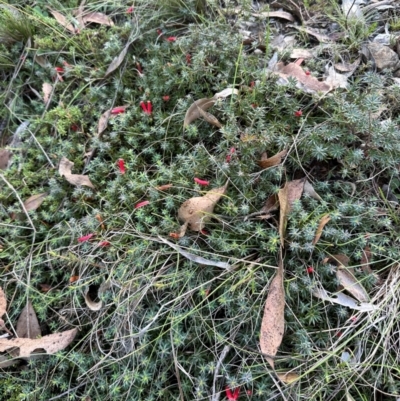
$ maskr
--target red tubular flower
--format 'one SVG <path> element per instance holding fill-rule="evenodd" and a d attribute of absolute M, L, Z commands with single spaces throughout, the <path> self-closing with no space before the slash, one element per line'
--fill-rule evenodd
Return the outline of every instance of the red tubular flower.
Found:
<path fill-rule="evenodd" d="M 125 174 L 126 170 L 125 165 L 125 163 L 123 159 L 119 159 L 118 161 L 118 165 L 120 173 L 121 174 Z"/>
<path fill-rule="evenodd" d="M 194 180 L 197 184 L 204 186 L 208 186 L 210 183 L 209 181 L 203 180 L 195 177 Z"/>
<path fill-rule="evenodd" d="M 165 39 L 170 42 L 175 42 L 177 39 L 177 37 L 173 36 L 171 36 Z"/>
<path fill-rule="evenodd" d="M 100 247 L 107 247 L 111 245 L 112 244 L 108 241 L 101 241 L 99 244 Z"/>
<path fill-rule="evenodd" d="M 294 115 L 296 116 L 294 117 L 301 117 L 303 113 L 302 110 L 299 110 L 295 111 Z"/>
<path fill-rule="evenodd" d="M 240 391 L 240 388 L 236 388 L 232 394 L 231 390 L 228 388 L 230 387 L 226 387 L 226 395 L 228 400 L 234 400 L 232 401 L 238 400 Z"/>
<path fill-rule="evenodd" d="M 308 274 L 310 274 L 314 273 L 314 268 L 312 266 L 308 266 L 307 269 L 306 268 Z"/>
<path fill-rule="evenodd" d="M 151 101 L 147 101 L 147 114 L 151 115 L 152 113 L 153 107 Z"/>
<path fill-rule="evenodd" d="M 186 56 L 186 62 L 189 66 L 191 63 L 191 55 L 190 54 L 186 54 L 185 58 Z"/>
<path fill-rule="evenodd" d="M 149 204 L 150 202 L 147 200 L 140 202 L 135 205 L 135 209 L 137 209 L 145 206 Z"/>
<path fill-rule="evenodd" d="M 61 67 L 56 67 L 54 68 L 57 73 L 64 73 L 64 69 Z"/>
<path fill-rule="evenodd" d="M 168 95 L 166 95 L 162 97 L 163 101 L 165 101 L 166 102 L 170 100 L 170 96 Z"/>
<path fill-rule="evenodd" d="M 92 238 L 95 234 L 91 233 L 89 234 L 88 234 L 79 238 L 78 237 L 78 242 L 83 243 L 81 242 L 85 242 Z"/>
<path fill-rule="evenodd" d="M 133 13 L 134 9 L 133 5 L 132 7 L 131 5 L 126 11 L 127 14 L 129 14 Z"/>
<path fill-rule="evenodd" d="M 70 127 L 70 129 L 74 131 L 75 132 L 77 132 L 79 130 L 79 126 L 76 124 L 72 124 Z"/>
<path fill-rule="evenodd" d="M 126 108 L 125 106 L 118 106 L 120 107 L 116 107 L 111 110 L 111 114 L 115 115 L 118 114 L 124 113 Z"/>
<path fill-rule="evenodd" d="M 229 153 L 226 157 L 226 161 L 228 164 L 231 160 L 232 155 L 236 152 L 236 149 L 233 147 L 231 147 Z"/>
<path fill-rule="evenodd" d="M 140 106 L 144 112 L 147 112 L 147 107 L 145 103 L 143 102 L 145 101 L 141 101 L 140 104 Z"/>

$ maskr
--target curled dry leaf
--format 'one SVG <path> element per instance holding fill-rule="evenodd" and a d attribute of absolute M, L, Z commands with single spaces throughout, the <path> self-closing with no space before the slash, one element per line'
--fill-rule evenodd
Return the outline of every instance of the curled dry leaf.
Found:
<path fill-rule="evenodd" d="M 191 123 L 197 119 L 203 116 L 202 112 L 204 112 L 208 109 L 213 106 L 216 100 L 212 98 L 204 98 L 202 99 L 196 100 L 189 108 L 187 111 L 185 115 L 184 122 L 184 127 L 186 127 Z"/>
<path fill-rule="evenodd" d="M 47 104 L 50 98 L 51 92 L 52 94 L 53 86 L 49 83 L 44 82 L 42 86 L 43 96 L 43 100 L 45 104 Z"/>
<path fill-rule="evenodd" d="M 314 188 L 311 183 L 307 180 L 306 180 L 304 184 L 304 193 L 317 200 L 322 201 L 322 199 L 314 189 Z"/>
<path fill-rule="evenodd" d="M 93 184 L 91 182 L 88 176 L 76 174 L 72 174 L 71 171 L 74 165 L 74 163 L 70 161 L 65 157 L 62 157 L 62 158 L 59 165 L 59 171 L 60 175 L 65 177 L 67 181 L 73 185 L 78 186 L 87 186 L 91 188 L 95 188 Z"/>
<path fill-rule="evenodd" d="M 299 379 L 299 374 L 295 372 L 289 372 L 285 373 L 281 372 L 283 373 L 277 373 L 277 377 L 284 383 L 287 384 L 289 384 L 293 383 Z"/>
<path fill-rule="evenodd" d="M 322 234 L 323 230 L 325 226 L 330 220 L 331 219 L 329 214 L 327 214 L 323 216 L 320 221 L 314 238 L 312 244 L 313 242 L 313 245 L 317 244 Z"/>
<path fill-rule="evenodd" d="M 77 333 L 77 329 L 73 329 L 66 331 L 52 334 L 35 339 L 23 338 L 14 338 L 12 339 L 0 338 L 0 352 L 4 352 L 18 347 L 17 356 L 29 358 L 34 350 L 39 349 L 44 349 L 49 354 L 53 354 L 66 348 L 74 339 Z"/>
<path fill-rule="evenodd" d="M 274 358 L 282 341 L 284 330 L 284 318 L 285 296 L 283 281 L 284 270 L 282 258 L 280 260 L 277 272 L 270 285 L 267 298 L 264 309 L 264 313 L 261 325 L 260 344 L 261 352 L 266 355 L 266 358 L 271 367 L 274 368 Z"/>
<path fill-rule="evenodd" d="M 291 210 L 294 201 L 300 199 L 303 191 L 305 179 L 298 179 L 286 183 L 283 189 L 279 190 L 278 194 L 280 209 L 280 215 L 279 230 L 281 245 L 283 248 L 284 244 L 284 239 L 285 235 L 288 216 Z"/>
<path fill-rule="evenodd" d="M 290 13 L 282 11 L 270 11 L 272 12 L 267 11 L 269 12 L 254 13 L 251 15 L 255 17 L 270 18 L 279 18 L 287 20 L 291 22 L 294 22 L 294 18 Z"/>
<path fill-rule="evenodd" d="M 199 231 L 203 229 L 206 221 L 210 219 L 216 204 L 225 193 L 228 185 L 228 181 L 224 186 L 208 191 L 203 197 L 194 197 L 187 200 L 182 204 L 178 211 L 178 216 L 179 220 L 183 221 L 190 230 Z"/>
<path fill-rule="evenodd" d="M 2 288 L 0 286 L 0 318 L 6 313 L 7 307 L 7 301 L 6 296 Z"/>
<path fill-rule="evenodd" d="M 17 322 L 16 331 L 18 337 L 23 338 L 35 339 L 41 336 L 41 331 L 39 323 L 36 314 L 30 301 L 28 301 L 26 305 L 22 311 Z"/>
<path fill-rule="evenodd" d="M 84 296 L 86 304 L 90 310 L 94 311 L 98 311 L 102 309 L 103 304 L 102 300 L 95 302 L 91 297 L 92 295 L 89 287 L 85 292 Z M 108 281 L 101 284 L 97 291 L 97 294 L 93 297 L 96 298 L 100 298 L 103 293 L 111 287 L 111 283 Z"/>
<path fill-rule="evenodd" d="M 361 57 L 358 57 L 353 63 L 349 63 L 345 62 L 341 63 L 338 63 L 334 65 L 335 69 L 342 72 L 349 72 L 353 73 L 356 70 L 360 63 L 361 59 Z"/>
<path fill-rule="evenodd" d="M 102 13 L 98 12 L 92 12 L 82 16 L 82 20 L 84 24 L 91 22 L 97 23 L 102 25 L 113 26 L 114 26 L 114 24 L 112 20 L 106 15 Z"/>
<path fill-rule="evenodd" d="M 113 59 L 108 68 L 105 74 L 105 78 L 106 77 L 117 69 L 118 69 L 121 64 L 125 58 L 128 51 L 129 47 L 133 41 L 131 41 L 127 43 L 124 48 L 120 53 L 120 54 Z"/>
<path fill-rule="evenodd" d="M 260 160 L 258 163 L 261 168 L 266 168 L 270 167 L 275 166 L 281 163 L 282 159 L 286 156 L 287 152 L 287 150 L 284 150 L 280 152 L 269 158 Z"/>
<path fill-rule="evenodd" d="M 30 211 L 35 210 L 41 205 L 48 194 L 49 193 L 40 193 L 42 194 L 37 194 L 30 197 L 24 202 L 24 206 L 26 210 L 26 211 Z"/>
<path fill-rule="evenodd" d="M 72 25 L 64 15 L 57 11 L 50 8 L 49 9 L 50 13 L 51 13 L 58 22 L 58 23 L 64 27 L 69 31 L 72 33 L 77 33 L 77 32 L 76 28 Z"/>
<path fill-rule="evenodd" d="M 379 308 L 377 306 L 370 303 L 358 303 L 355 299 L 340 292 L 332 294 L 327 292 L 324 288 L 316 288 L 311 292 L 314 296 L 323 300 L 342 305 L 350 308 L 355 310 L 364 311 L 373 311 Z"/>
<path fill-rule="evenodd" d="M 210 113 L 206 112 L 200 108 L 198 110 L 205 121 L 219 128 L 223 127 L 222 126 L 222 125 L 216 117 Z"/>
<path fill-rule="evenodd" d="M 360 282 L 356 278 L 348 269 L 344 269 L 339 267 L 337 270 L 336 275 L 340 283 L 344 288 L 348 292 L 356 299 L 361 302 L 369 302 L 369 298 L 368 294 Z"/>
<path fill-rule="evenodd" d="M 9 166 L 10 160 L 12 156 L 12 153 L 9 151 L 5 149 L 0 149 L 0 170 L 6 170 Z"/>
<path fill-rule="evenodd" d="M 266 213 L 270 213 L 270 212 L 278 210 L 279 206 L 279 199 L 277 194 L 274 194 L 269 197 L 261 210 L 261 212 Z"/>
<path fill-rule="evenodd" d="M 111 113 L 111 109 L 109 109 L 101 115 L 98 124 L 97 133 L 99 137 L 103 132 L 104 132 L 107 127 L 109 118 L 110 118 Z"/>

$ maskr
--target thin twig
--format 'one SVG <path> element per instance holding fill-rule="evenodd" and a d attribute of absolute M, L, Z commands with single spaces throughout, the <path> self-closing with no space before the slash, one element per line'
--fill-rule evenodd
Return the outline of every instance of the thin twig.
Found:
<path fill-rule="evenodd" d="M 217 377 L 223 361 L 230 350 L 231 346 L 226 345 L 223 349 L 217 363 L 215 370 L 213 381 L 213 383 L 211 401 L 219 401 L 220 396 L 222 392 L 216 392 L 216 387 Z"/>

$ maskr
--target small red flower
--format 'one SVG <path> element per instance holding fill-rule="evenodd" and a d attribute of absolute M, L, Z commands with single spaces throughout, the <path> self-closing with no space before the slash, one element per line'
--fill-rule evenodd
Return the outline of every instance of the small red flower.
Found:
<path fill-rule="evenodd" d="M 120 107 L 116 107 L 111 110 L 111 114 L 116 115 L 116 114 L 120 114 L 125 112 L 126 106 L 118 106 Z"/>
<path fill-rule="evenodd" d="M 353 316 L 348 319 L 353 323 L 354 323 L 359 319 L 355 316 Z"/>
<path fill-rule="evenodd" d="M 343 333 L 340 331 L 339 330 L 336 334 L 335 333 L 336 337 L 341 337 Z"/>
<path fill-rule="evenodd" d="M 194 180 L 197 184 L 204 186 L 208 186 L 210 183 L 209 181 L 203 180 L 195 177 Z"/>
<path fill-rule="evenodd" d="M 226 162 L 229 163 L 230 163 L 232 155 L 236 152 L 236 150 L 233 146 L 232 149 L 231 147 L 229 153 L 226 157 Z"/>
<path fill-rule="evenodd" d="M 165 95 L 162 97 L 163 101 L 168 102 L 170 100 L 170 96 L 169 95 Z"/>
<path fill-rule="evenodd" d="M 189 66 L 191 63 L 191 55 L 190 54 L 186 54 L 185 59 L 186 57 L 186 62 Z"/>
<path fill-rule="evenodd" d="M 177 37 L 173 36 L 171 36 L 165 39 L 170 42 L 175 42 L 177 39 Z"/>
<path fill-rule="evenodd" d="M 246 391 L 247 395 L 251 396 L 252 394 L 252 390 L 249 389 Z"/>
<path fill-rule="evenodd" d="M 151 101 L 147 101 L 147 103 L 146 103 L 143 101 L 141 101 L 140 104 L 140 106 L 142 109 L 146 114 L 151 115 L 152 113 L 153 107 Z"/>
<path fill-rule="evenodd" d="M 232 394 L 231 389 L 230 391 L 229 387 L 226 387 L 226 395 L 228 400 L 238 400 L 239 395 L 240 391 L 240 388 L 236 388 Z"/>
<path fill-rule="evenodd" d="M 61 67 L 56 67 L 54 68 L 56 72 L 60 73 L 64 73 L 64 69 Z"/>
<path fill-rule="evenodd" d="M 132 7 L 131 5 L 126 11 L 127 14 L 129 14 L 133 13 L 134 9 L 133 5 Z"/>
<path fill-rule="evenodd" d="M 311 73 L 308 69 L 306 72 L 305 70 L 305 74 L 308 76 L 312 74 Z"/>
<path fill-rule="evenodd" d="M 140 202 L 135 205 L 135 209 L 137 209 L 145 206 L 149 204 L 150 202 L 147 200 Z"/>
<path fill-rule="evenodd" d="M 203 229 L 201 229 L 200 232 L 202 235 L 208 236 L 209 234 L 209 232 L 207 230 Z"/>
<path fill-rule="evenodd" d="M 169 233 L 169 235 L 171 238 L 178 239 L 180 238 L 180 234 L 178 233 L 173 232 Z"/>
<path fill-rule="evenodd" d="M 312 266 L 308 266 L 307 269 L 306 268 L 308 274 L 310 274 L 314 273 L 314 268 Z"/>
<path fill-rule="evenodd" d="M 294 112 L 295 117 L 301 117 L 303 113 L 302 110 L 298 110 Z"/>
<path fill-rule="evenodd" d="M 79 130 L 79 126 L 76 124 L 72 124 L 70 127 L 71 130 L 75 132 L 77 132 Z"/>
<path fill-rule="evenodd" d="M 89 240 L 96 234 L 92 233 L 89 233 L 91 234 L 88 234 L 79 238 L 78 237 L 78 242 L 83 243 L 81 242 L 85 242 Z"/>
<path fill-rule="evenodd" d="M 119 159 L 118 161 L 118 165 L 120 173 L 121 174 L 125 174 L 126 172 L 125 163 L 123 159 Z"/>
<path fill-rule="evenodd" d="M 99 244 L 100 247 L 107 247 L 111 245 L 112 244 L 108 241 L 101 241 Z"/>
<path fill-rule="evenodd" d="M 251 105 L 252 108 L 257 108 L 258 106 L 258 105 L 254 103 L 252 104 Z"/>

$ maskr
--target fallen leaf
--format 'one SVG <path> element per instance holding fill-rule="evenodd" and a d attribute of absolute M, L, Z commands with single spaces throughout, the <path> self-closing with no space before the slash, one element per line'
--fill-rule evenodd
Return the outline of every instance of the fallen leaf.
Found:
<path fill-rule="evenodd" d="M 29 358 L 34 350 L 39 349 L 44 349 L 49 354 L 53 354 L 66 348 L 74 339 L 77 333 L 77 329 L 74 329 L 48 335 L 36 339 L 22 338 L 14 338 L 10 339 L 4 338 L 0 338 L 0 353 L 15 348 L 19 348 L 19 352 L 17 349 L 17 356 L 21 358 L 24 357 Z"/>
<path fill-rule="evenodd" d="M 344 289 L 350 293 L 356 299 L 361 302 L 369 302 L 369 298 L 368 294 L 362 285 L 356 278 L 348 269 L 344 269 L 339 267 L 337 270 L 336 275 L 340 284 L 342 285 Z"/>
<path fill-rule="evenodd" d="M 283 281 L 284 270 L 282 258 L 280 259 L 277 272 L 270 285 L 264 309 L 264 313 L 261 325 L 260 346 L 262 353 L 266 355 L 266 358 L 271 367 L 274 369 L 274 358 L 282 341 L 284 330 L 284 319 L 285 295 Z"/>
<path fill-rule="evenodd" d="M 49 68 L 51 65 L 45 56 L 39 55 L 36 54 L 34 60 L 43 68 Z"/>
<path fill-rule="evenodd" d="M 12 153 L 9 151 L 5 149 L 0 149 L 0 168 L 1 170 L 5 170 L 8 168 L 10 160 L 12 156 Z"/>
<path fill-rule="evenodd" d="M 111 109 L 109 109 L 101 115 L 98 124 L 97 133 L 99 137 L 103 132 L 104 132 L 107 127 L 109 118 L 110 118 L 111 113 Z"/>
<path fill-rule="evenodd" d="M 335 254 L 328 257 L 323 260 L 323 263 L 330 263 L 336 265 L 334 266 L 339 266 L 341 265 L 347 267 L 350 261 L 350 258 L 347 256 L 343 254 Z"/>
<path fill-rule="evenodd" d="M 50 13 L 51 13 L 58 22 L 58 23 L 64 27 L 69 31 L 72 33 L 77 33 L 77 31 L 75 28 L 68 20 L 64 15 L 57 11 L 50 8 L 49 9 Z"/>
<path fill-rule="evenodd" d="M 51 92 L 52 94 L 53 86 L 50 84 L 45 82 L 42 86 L 43 96 L 43 100 L 45 104 L 47 104 L 50 98 Z"/>
<path fill-rule="evenodd" d="M 269 197 L 261 210 L 261 212 L 265 213 L 269 213 L 271 212 L 279 209 L 279 199 L 277 194 L 274 194 Z"/>
<path fill-rule="evenodd" d="M 279 232 L 280 236 L 281 246 L 284 247 L 284 239 L 285 235 L 288 216 L 291 210 L 294 201 L 300 199 L 303 191 L 305 179 L 294 180 L 286 183 L 284 188 L 280 189 L 278 193 L 279 202 L 280 206 L 280 211 Z"/>
<path fill-rule="evenodd" d="M 294 22 L 294 18 L 290 13 L 282 11 L 270 11 L 272 12 L 267 11 L 267 12 L 256 13 L 252 13 L 252 16 L 256 17 L 269 18 L 279 18 L 287 20 L 291 22 Z"/>
<path fill-rule="evenodd" d="M 16 328 L 16 332 L 18 337 L 23 338 L 35 339 L 41 336 L 41 331 L 39 323 L 36 314 L 30 301 L 28 301 L 26 305 L 22 311 L 18 319 Z"/>
<path fill-rule="evenodd" d="M 338 63 L 334 65 L 335 69 L 336 69 L 342 72 L 353 72 L 356 70 L 360 63 L 361 59 L 361 57 L 359 57 L 352 63 L 345 63 L 347 62 L 342 63 Z"/>
<path fill-rule="evenodd" d="M 283 81 L 280 83 L 288 84 L 288 79 L 293 78 L 297 80 L 297 87 L 309 93 L 313 93 L 317 92 L 328 93 L 331 89 L 330 85 L 325 82 L 319 80 L 315 77 L 311 75 L 307 75 L 301 66 L 296 63 L 290 63 L 286 65 L 282 62 L 278 62 L 275 66 L 273 71 L 277 73 Z"/>
<path fill-rule="evenodd" d="M 313 245 L 317 244 L 322 234 L 323 230 L 325 226 L 330 220 L 331 219 L 329 214 L 327 214 L 323 216 L 320 221 L 314 238 L 312 244 L 313 242 Z"/>
<path fill-rule="evenodd" d="M 205 222 L 209 220 L 217 203 L 227 190 L 228 182 L 222 187 L 208 191 L 203 197 L 194 197 L 187 200 L 182 204 L 178 211 L 178 218 L 182 221 L 193 231 L 200 231 L 205 227 Z"/>
<path fill-rule="evenodd" d="M 6 313 L 7 307 L 7 301 L 6 296 L 2 288 L 0 286 L 0 318 Z"/>
<path fill-rule="evenodd" d="M 355 310 L 364 311 L 371 311 L 379 309 L 377 306 L 370 303 L 358 303 L 355 299 L 340 292 L 332 294 L 327 292 L 324 288 L 315 288 L 312 292 L 313 295 L 318 298 L 348 307 Z"/>
<path fill-rule="evenodd" d="M 223 127 L 222 126 L 222 125 L 216 117 L 210 113 L 204 111 L 203 109 L 199 108 L 198 110 L 205 121 L 219 128 Z"/>
<path fill-rule="evenodd" d="M 232 95 L 238 95 L 239 93 L 239 91 L 235 88 L 227 88 L 217 93 L 212 97 L 215 99 L 225 98 Z"/>
<path fill-rule="evenodd" d="M 336 72 L 334 66 L 329 66 L 331 67 L 327 67 L 327 76 L 324 82 L 331 87 L 329 88 L 331 89 L 342 88 L 346 88 L 349 86 L 348 82 L 348 78 L 351 74 L 350 73 L 344 74 L 340 74 Z"/>
<path fill-rule="evenodd" d="M 106 77 L 117 69 L 118 69 L 121 64 L 123 61 L 128 51 L 129 47 L 132 43 L 132 40 L 125 45 L 125 46 L 118 56 L 115 57 L 110 64 L 106 72 L 104 77 Z"/>
<path fill-rule="evenodd" d="M 101 298 L 100 301 L 96 302 L 91 298 L 92 294 L 91 296 L 90 286 L 85 292 L 84 296 L 86 304 L 90 310 L 95 311 L 100 311 L 103 305 Z M 98 289 L 96 295 L 94 295 L 94 298 L 100 298 L 103 293 L 111 287 L 111 284 L 108 280 L 107 282 L 103 282 Z"/>
<path fill-rule="evenodd" d="M 202 265 L 215 266 L 221 268 L 228 269 L 226 270 L 231 270 L 232 266 L 225 262 L 209 260 L 194 254 L 187 252 L 180 247 L 163 238 L 159 236 L 159 239 L 174 249 L 181 254 L 181 255 L 194 262 Z M 174 233 L 172 234 L 177 234 L 177 238 L 180 238 L 180 234 Z"/>
<path fill-rule="evenodd" d="M 287 150 L 284 150 L 280 152 L 269 158 L 260 160 L 258 163 L 261 168 L 266 168 L 270 167 L 275 166 L 281 163 L 282 159 L 286 156 L 287 152 Z"/>
<path fill-rule="evenodd" d="M 277 377 L 284 383 L 286 384 L 290 384 L 298 380 L 301 377 L 295 372 L 288 372 L 286 373 L 277 373 Z"/>
<path fill-rule="evenodd" d="M 292 50 L 289 57 L 292 59 L 298 59 L 300 58 L 305 59 L 309 59 L 314 57 L 313 53 L 306 49 L 296 48 Z"/>
<path fill-rule="evenodd" d="M 82 16 L 82 19 L 85 25 L 88 22 L 92 22 L 97 23 L 102 25 L 113 26 L 114 26 L 114 24 L 112 20 L 106 15 L 102 13 L 98 12 L 92 12 Z"/>
<path fill-rule="evenodd" d="M 211 98 L 204 98 L 202 99 L 196 100 L 189 108 L 187 111 L 185 115 L 184 122 L 184 127 L 187 127 L 190 123 L 203 116 L 202 112 L 204 112 L 208 109 L 213 106 L 216 101 L 215 99 Z"/>
<path fill-rule="evenodd" d="M 322 198 L 317 194 L 312 185 L 307 179 L 304 184 L 304 193 L 307 194 L 311 197 L 317 200 L 322 201 Z"/>
<path fill-rule="evenodd" d="M 60 175 L 65 177 L 67 181 L 73 185 L 78 186 L 87 186 L 91 188 L 95 188 L 91 182 L 88 176 L 84 175 L 74 174 L 70 173 L 74 165 L 74 163 L 70 161 L 65 157 L 62 157 L 62 158 L 59 165 L 59 173 Z"/>
<path fill-rule="evenodd" d="M 315 37 L 318 41 L 325 43 L 329 43 L 335 41 L 333 40 L 337 39 L 333 33 L 331 36 L 329 36 L 321 33 L 317 30 L 312 28 L 308 28 L 303 26 L 298 26 L 290 24 L 286 26 L 291 27 L 297 29 L 298 31 L 303 32 Z"/>
<path fill-rule="evenodd" d="M 26 210 L 26 211 L 30 211 L 35 210 L 41 205 L 48 194 L 49 193 L 40 193 L 42 194 L 37 194 L 30 197 L 24 202 L 24 206 Z"/>

